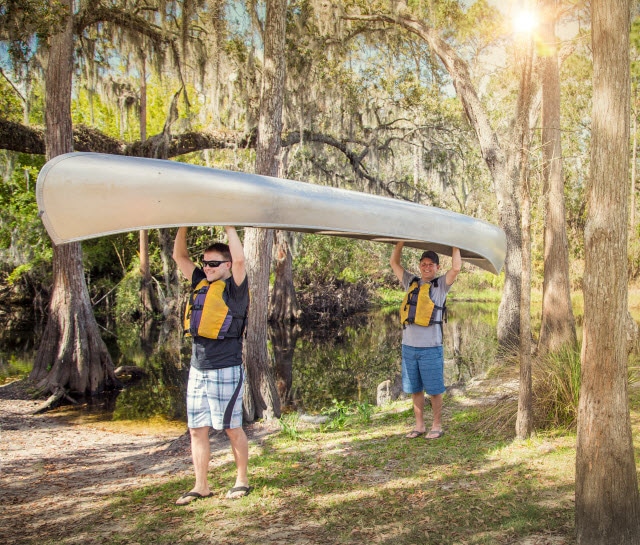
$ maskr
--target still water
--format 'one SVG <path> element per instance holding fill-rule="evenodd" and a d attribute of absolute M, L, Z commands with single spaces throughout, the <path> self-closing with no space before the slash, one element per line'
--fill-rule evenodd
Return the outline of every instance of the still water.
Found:
<path fill-rule="evenodd" d="M 269 348 L 273 374 L 284 411 L 318 413 L 338 402 L 364 402 L 375 405 L 378 384 L 398 375 L 400 368 L 401 327 L 396 312 L 378 310 L 353 317 L 336 329 L 301 328 L 297 326 L 269 326 Z M 116 366 L 135 366 L 144 370 L 146 376 L 125 382 L 124 389 L 117 394 L 93 402 L 79 409 L 103 420 L 142 421 L 157 419 L 186 423 L 185 396 L 190 354 L 189 342 L 146 326 L 129 324 L 118 328 L 117 337 L 106 339 Z M 497 304 L 449 302 L 449 322 L 445 326 L 445 381 L 448 385 L 473 375 L 482 370 L 487 362 L 493 361 L 496 347 L 495 333 L 497 318 Z M 27 374 L 33 354 L 0 351 L 0 380 L 12 374 Z"/>

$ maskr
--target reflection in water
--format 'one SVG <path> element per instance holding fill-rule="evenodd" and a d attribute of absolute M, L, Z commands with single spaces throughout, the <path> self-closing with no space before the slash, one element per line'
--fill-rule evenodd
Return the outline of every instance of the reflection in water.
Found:
<path fill-rule="evenodd" d="M 355 317 L 336 330 L 324 331 L 313 330 L 300 333 L 293 354 L 291 344 L 286 352 L 288 358 L 286 362 L 279 359 L 280 351 L 272 338 L 274 369 L 278 383 L 288 387 L 281 394 L 281 402 L 285 409 L 307 412 L 317 412 L 332 405 L 333 400 L 367 402 L 375 405 L 376 388 L 380 382 L 396 375 L 400 367 L 399 345 L 401 333 L 396 316 L 377 312 Z"/>
<path fill-rule="evenodd" d="M 400 370 L 401 329 L 396 311 L 389 312 L 377 311 L 353 317 L 336 329 L 301 329 L 297 325 L 269 324 L 269 348 L 272 358 L 274 376 L 284 411 L 318 412 L 333 405 L 333 400 L 349 403 L 355 401 L 375 404 L 377 385 L 388 379 L 393 379 Z M 120 325 L 117 332 L 117 343 L 111 340 L 109 347 L 116 366 L 135 366 L 144 370 L 146 376 L 126 383 L 124 389 L 116 395 L 94 401 L 82 409 L 102 419 L 144 421 L 156 418 L 186 422 L 185 398 L 190 354 L 190 342 L 180 337 L 180 324 L 164 325 L 159 331 L 149 324 L 128 324 Z M 445 383 L 449 385 L 482 371 L 486 362 L 493 362 L 497 344 L 495 338 L 498 305 L 481 305 L 455 302 L 449 304 L 449 323 L 445 324 Z M 10 361 L 19 362 L 20 374 L 26 374 L 23 361 L 7 356 L 0 359 L 0 376 L 12 374 Z"/>
<path fill-rule="evenodd" d="M 393 380 L 401 371 L 401 329 L 397 312 L 376 311 L 356 317 L 336 330 L 326 331 L 309 330 L 300 332 L 287 326 L 279 326 L 285 330 L 270 328 L 270 338 L 274 364 L 274 372 L 283 409 L 314 413 L 332 406 L 333 400 L 345 402 L 355 401 L 376 404 L 377 385 L 388 379 Z M 486 362 L 494 361 L 497 346 L 496 336 L 497 308 L 495 304 L 477 304 L 449 303 L 449 322 L 444 325 L 445 353 L 445 381 L 447 385 L 467 379 L 484 370 Z"/>
<path fill-rule="evenodd" d="M 445 362 L 445 384 L 449 385 L 470 378 L 483 371 L 488 363 L 496 360 L 497 346 L 496 328 L 497 329 L 498 308 L 496 304 L 478 303 L 457 303 L 448 305 L 449 322 L 445 325 L 444 336 Z"/>
<path fill-rule="evenodd" d="M 160 417 L 170 420 L 186 421 L 186 387 L 188 375 L 188 366 L 182 366 L 176 365 L 176 354 L 161 347 L 147 361 L 145 368 L 147 376 L 127 387 L 117 395 L 112 414 L 112 420 L 147 420 Z"/>

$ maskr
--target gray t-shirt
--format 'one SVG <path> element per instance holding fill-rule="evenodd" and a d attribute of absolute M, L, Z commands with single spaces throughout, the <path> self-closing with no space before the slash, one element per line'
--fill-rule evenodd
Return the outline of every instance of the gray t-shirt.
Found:
<path fill-rule="evenodd" d="M 428 347 L 441 346 L 443 342 L 442 335 L 442 328 L 440 324 L 435 324 L 428 326 L 422 326 L 414 324 L 407 324 L 403 330 L 402 341 L 403 345 L 419 348 Z M 443 307 L 448 293 L 451 286 L 447 286 L 445 276 L 443 275 L 437 278 L 437 287 L 432 285 L 430 292 L 430 296 L 436 306 Z M 404 291 L 407 291 L 412 280 L 419 276 L 404 270 L 402 283 Z M 442 321 L 442 310 L 434 309 L 436 321 Z M 420 281 L 420 286 L 425 282 Z"/>

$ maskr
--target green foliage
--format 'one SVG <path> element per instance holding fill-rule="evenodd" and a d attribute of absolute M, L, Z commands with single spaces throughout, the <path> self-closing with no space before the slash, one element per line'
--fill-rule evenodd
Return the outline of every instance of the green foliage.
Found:
<path fill-rule="evenodd" d="M 280 429 L 282 434 L 295 442 L 301 438 L 301 433 L 298 428 L 300 420 L 300 414 L 297 412 L 293 412 L 282 415 L 279 421 Z"/>
<path fill-rule="evenodd" d="M 328 422 L 322 424 L 320 428 L 322 432 L 341 430 L 346 426 L 349 414 L 352 410 L 350 403 L 333 399 L 331 407 L 325 408 L 320 413 L 329 417 Z"/>
<path fill-rule="evenodd" d="M 75 95 L 72 102 L 72 118 L 74 125 L 79 124 L 83 124 L 88 126 L 99 127 L 101 132 L 116 139 L 120 138 L 119 123 L 119 116 L 117 111 L 114 106 L 109 104 L 106 98 L 96 92 L 89 93 L 86 88 L 81 87 Z"/>
<path fill-rule="evenodd" d="M 33 364 L 33 356 L 27 357 L 19 357 L 14 354 L 9 355 L 7 359 L 4 354 L 0 354 L 0 385 L 25 377 L 31 372 Z"/>
<path fill-rule="evenodd" d="M 66 7 L 56 0 L 4 0 L 0 12 L 0 36 L 9 43 L 8 52 L 10 58 L 20 71 L 22 64 L 26 62 L 33 53 L 34 45 L 40 42 L 44 42 L 48 36 L 58 31 L 68 13 Z"/>
<path fill-rule="evenodd" d="M 21 265 L 17 267 L 8 275 L 6 280 L 9 285 L 13 285 L 21 279 L 23 275 L 29 273 L 33 268 L 33 263 L 29 263 Z"/>
<path fill-rule="evenodd" d="M 15 122 L 21 122 L 23 115 L 23 105 L 15 90 L 4 78 L 0 77 L 0 117 L 7 120 Z"/>
<path fill-rule="evenodd" d="M 497 275 L 479 269 L 472 272 L 468 272 L 464 270 L 458 276 L 453 289 L 455 294 L 464 293 L 474 299 L 481 299 L 477 294 L 489 291 L 495 293 L 501 292 L 504 286 L 505 276 L 504 272 Z"/>
<path fill-rule="evenodd" d="M 329 420 L 320 426 L 321 432 L 337 431 L 341 430 L 350 425 L 363 424 L 371 422 L 373 411 L 373 406 L 366 402 L 346 402 L 333 399 L 331 406 L 323 409 L 322 414 L 328 416 Z"/>
<path fill-rule="evenodd" d="M 13 271 L 10 278 L 13 283 L 25 275 L 32 273 L 45 280 L 50 273 L 49 263 L 52 256 L 51 243 L 38 216 L 38 209 L 35 196 L 36 181 L 38 172 L 44 162 L 43 157 L 5 152 L 0 155 L 0 162 L 10 174 L 0 185 L 0 256 L 2 256 L 2 268 Z"/>
<path fill-rule="evenodd" d="M 353 283 L 358 282 L 369 282 L 388 274 L 388 256 L 391 250 L 390 246 L 338 237 L 332 237 L 320 235 L 305 235 L 298 247 L 293 265 L 297 276 L 305 281 L 313 281 L 324 282 L 333 278 Z"/>
<path fill-rule="evenodd" d="M 126 321 L 131 320 L 134 316 L 143 314 L 143 309 L 140 296 L 140 290 L 141 276 L 138 268 L 134 263 L 131 268 L 118 284 L 116 292 L 116 305 L 115 314 L 118 321 Z"/>
<path fill-rule="evenodd" d="M 629 238 L 628 249 L 629 273 L 630 278 L 638 278 L 640 275 L 640 224 L 635 226 L 635 233 L 632 233 Z"/>

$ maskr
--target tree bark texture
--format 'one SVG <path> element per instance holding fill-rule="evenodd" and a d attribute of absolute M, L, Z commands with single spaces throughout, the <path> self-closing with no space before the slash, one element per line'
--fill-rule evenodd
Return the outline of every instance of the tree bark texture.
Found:
<path fill-rule="evenodd" d="M 73 394 L 89 395 L 113 388 L 120 384 L 114 373 L 113 363 L 100 334 L 92 309 L 89 303 L 90 299 L 83 274 L 77 272 L 83 270 L 81 246 L 78 242 L 54 247 L 53 271 L 54 281 L 47 324 L 34 363 L 30 377 L 41 389 L 53 393 L 61 388 Z"/>
<path fill-rule="evenodd" d="M 638 129 L 637 124 L 638 113 L 637 108 L 638 97 L 637 96 L 637 88 L 634 88 L 634 95 L 632 103 L 632 118 L 633 122 L 632 133 L 632 151 L 631 174 L 630 216 L 630 222 L 629 220 L 630 230 L 629 237 L 631 238 L 636 235 L 636 221 L 635 217 L 636 207 L 636 195 L 637 161 L 637 145 L 638 147 L 637 133 Z"/>
<path fill-rule="evenodd" d="M 280 403 L 271 368 L 271 364 L 267 348 L 267 326 L 269 279 L 271 256 L 271 247 L 273 243 L 273 230 L 249 228 L 245 230 L 244 246 L 247 263 L 251 297 L 246 336 L 243 354 L 247 383 L 244 396 L 244 408 L 245 418 L 249 421 L 264 418 L 280 417 Z"/>
<path fill-rule="evenodd" d="M 142 310 L 147 313 L 155 313 L 161 311 L 160 307 L 154 286 L 150 269 L 149 254 L 149 230 L 139 230 L 140 276 L 140 298 Z"/>
<path fill-rule="evenodd" d="M 275 232 L 274 259 L 275 266 L 274 275 L 275 279 L 271 294 L 269 314 L 269 322 L 295 322 L 300 316 L 301 310 L 298 304 L 293 282 L 293 273 L 290 237 L 286 231 L 279 230 Z"/>
<path fill-rule="evenodd" d="M 120 383 L 115 377 L 113 364 L 100 334 L 92 309 L 84 275 L 81 245 L 77 243 L 53 247 L 53 286 L 47 323 L 30 378 L 37 382 L 39 388 L 53 393 L 62 389 L 83 395 L 96 393 Z M 65 24 L 59 33 L 51 37 L 49 54 L 45 77 L 46 92 L 45 121 L 46 127 L 45 136 L 47 159 L 73 151 L 73 138 L 71 114 L 71 100 L 73 65 L 73 2 L 68 0 L 64 4 L 69 14 Z"/>
<path fill-rule="evenodd" d="M 529 181 L 529 154 L 531 139 L 529 119 L 530 107 L 532 99 L 532 80 L 533 46 L 532 39 L 528 39 L 525 51 L 516 116 L 518 133 L 522 137 L 520 158 L 521 160 L 520 173 L 522 252 L 520 313 L 520 333 L 519 354 L 520 364 L 518 409 L 516 421 L 516 437 L 521 440 L 530 437 L 533 427 L 532 363 L 531 352 L 531 241 L 531 193 Z"/>
<path fill-rule="evenodd" d="M 248 322 L 247 335 L 243 353 L 248 386 L 245 390 L 245 415 L 250 420 L 257 418 L 271 418 L 280 416 L 280 402 L 271 369 L 267 347 L 267 326 L 270 264 L 273 241 L 273 230 L 251 229 L 245 231 L 244 247 L 247 261 L 250 286 L 252 296 Z M 264 61 L 256 156 L 256 174 L 278 176 L 278 157 L 281 145 L 282 115 L 285 75 L 285 60 L 286 0 L 266 0 L 266 19 L 264 31 Z"/>
<path fill-rule="evenodd" d="M 541 330 L 538 346 L 541 353 L 558 351 L 563 346 L 577 344 L 575 321 L 571 303 L 568 246 L 565 219 L 565 205 L 560 120 L 560 91 L 558 53 L 558 39 L 554 33 L 558 0 L 543 0 L 543 23 L 541 27 L 541 38 L 543 42 L 540 61 L 540 68 L 542 91 L 542 119 L 543 193 L 545 198 L 544 247 L 544 271 Z"/>
<path fill-rule="evenodd" d="M 627 212 L 628 200 L 630 67 L 629 56 L 630 4 L 628 0 L 593 0 L 591 4 L 592 18 L 593 84 L 591 170 L 587 197 L 588 206 L 585 236 L 584 314 L 581 383 L 578 419 L 576 465 L 576 531 L 579 545 L 640 545 L 640 501 L 634 456 L 628 400 L 627 358 L 624 317 L 627 311 Z"/>

